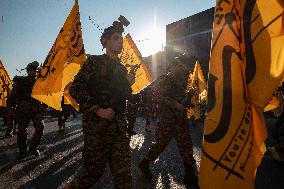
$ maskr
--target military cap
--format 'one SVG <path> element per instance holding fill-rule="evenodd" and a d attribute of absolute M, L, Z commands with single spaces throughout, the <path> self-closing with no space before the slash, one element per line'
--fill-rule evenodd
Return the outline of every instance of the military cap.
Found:
<path fill-rule="evenodd" d="M 28 70 L 35 70 L 36 71 L 38 69 L 39 65 L 40 64 L 36 61 L 32 61 L 34 62 L 29 63 L 25 69 Z"/>
<path fill-rule="evenodd" d="M 130 23 L 124 16 L 120 15 L 120 18 L 119 16 L 118 21 L 114 21 L 112 25 L 113 26 L 110 26 L 104 29 L 104 33 L 103 31 L 100 41 L 103 47 L 105 47 L 105 41 L 103 40 L 104 38 L 109 39 L 111 38 L 109 37 L 111 37 L 113 33 L 117 32 L 118 33 L 123 33 L 124 31 L 123 25 L 127 27 Z"/>

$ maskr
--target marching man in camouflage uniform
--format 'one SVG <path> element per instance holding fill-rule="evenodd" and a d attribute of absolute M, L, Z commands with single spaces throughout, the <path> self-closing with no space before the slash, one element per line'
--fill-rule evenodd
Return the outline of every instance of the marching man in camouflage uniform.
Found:
<path fill-rule="evenodd" d="M 17 103 L 17 105 L 13 104 L 7 105 L 10 107 L 16 107 L 15 112 L 16 120 L 19 120 L 18 125 L 17 142 L 19 150 L 19 154 L 18 157 L 19 159 L 24 157 L 26 153 L 27 149 L 27 134 L 28 136 L 27 130 L 31 119 L 32 120 L 35 131 L 30 143 L 29 152 L 35 156 L 39 156 L 40 154 L 37 148 L 40 142 L 43 135 L 44 124 L 43 123 L 43 115 L 45 108 L 40 102 L 32 98 L 31 95 L 34 84 L 36 80 L 37 69 L 40 64 L 36 61 L 28 64 L 26 68 L 28 76 L 18 76 L 16 84 L 13 88 L 9 97 L 10 98 L 9 103 Z"/>
<path fill-rule="evenodd" d="M 150 148 L 146 155 L 139 164 L 139 166 L 144 178 L 152 179 L 152 175 L 149 168 L 150 163 L 155 161 L 164 150 L 172 138 L 176 140 L 179 152 L 183 160 L 185 171 L 184 180 L 184 184 L 188 187 L 193 185 L 198 187 L 198 180 L 195 172 L 196 164 L 193 154 L 193 148 L 188 126 L 185 117 L 186 95 L 186 90 L 188 75 L 188 68 L 187 64 L 194 64 L 194 58 L 183 55 L 175 60 L 171 69 L 168 74 L 159 78 L 153 90 L 153 97 L 158 106 L 158 110 L 155 143 Z"/>
<path fill-rule="evenodd" d="M 131 94 L 131 86 L 134 82 L 134 75 L 127 74 L 127 69 L 119 62 L 118 54 L 122 51 L 123 43 L 123 39 L 122 34 L 124 30 L 122 26 L 130 23 L 123 17 L 119 17 L 120 22 L 116 21 L 109 27 L 105 29 L 101 37 L 101 43 L 106 50 L 106 54 L 97 56 L 93 55 L 88 58 L 77 75 L 70 89 L 70 94 L 80 105 L 80 111 L 83 112 L 83 124 L 84 144 L 82 153 L 83 163 L 83 171 L 69 184 L 64 188 L 89 188 L 97 182 L 103 174 L 107 164 L 112 172 L 113 178 L 114 188 L 128 189 L 132 188 L 131 163 L 131 155 L 129 143 L 130 141 L 127 135 L 127 126 L 125 116 L 126 101 Z"/>

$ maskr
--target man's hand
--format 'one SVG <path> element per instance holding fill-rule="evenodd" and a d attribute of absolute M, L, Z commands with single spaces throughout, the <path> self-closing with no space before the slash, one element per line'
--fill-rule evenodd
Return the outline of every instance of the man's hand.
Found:
<path fill-rule="evenodd" d="M 135 83 L 135 74 L 130 73 L 126 75 L 126 78 L 131 86 Z"/>
<path fill-rule="evenodd" d="M 106 119 L 110 121 L 112 120 L 115 113 L 111 108 L 105 108 L 107 109 L 101 108 L 97 110 L 96 113 L 98 116 L 104 119 Z"/>

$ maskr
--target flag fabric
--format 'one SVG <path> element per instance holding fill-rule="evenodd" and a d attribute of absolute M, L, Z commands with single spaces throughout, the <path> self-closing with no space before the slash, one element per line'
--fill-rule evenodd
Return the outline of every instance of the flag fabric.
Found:
<path fill-rule="evenodd" d="M 78 112 L 79 110 L 79 105 L 71 96 L 69 92 L 69 90 L 72 84 L 72 82 L 69 82 L 66 86 L 63 94 L 64 100 L 64 104 L 69 104 L 73 106 Z"/>
<path fill-rule="evenodd" d="M 133 94 L 136 94 L 146 87 L 151 84 L 152 80 L 152 77 L 147 67 L 143 61 L 142 58 L 141 54 L 131 37 L 128 33 L 124 38 L 123 45 L 123 49 L 120 55 L 119 56 L 120 59 L 122 64 L 128 69 L 128 72 L 132 72 L 135 73 L 135 83 L 131 86 L 132 88 Z"/>
<path fill-rule="evenodd" d="M 195 119 L 199 119 L 201 117 L 201 113 L 200 106 L 202 103 L 206 101 L 207 97 L 207 89 L 206 82 L 204 78 L 203 72 L 200 65 L 199 61 L 197 60 L 195 64 L 194 70 L 192 74 L 189 75 L 189 80 L 187 88 L 187 92 L 189 92 L 193 93 L 192 98 L 191 96 L 190 102 L 191 106 L 187 109 L 187 117 L 190 118 L 193 116 Z"/>
<path fill-rule="evenodd" d="M 279 100 L 275 95 L 274 97 L 273 95 L 272 100 L 270 100 L 268 104 L 265 106 L 264 111 L 264 112 L 272 110 L 277 108 L 281 106 L 279 105 L 281 105 Z"/>
<path fill-rule="evenodd" d="M 280 107 L 283 103 L 283 97 L 281 93 L 282 92 L 275 92 L 272 97 L 272 98 L 266 105 L 264 109 L 264 112 L 268 111 L 273 110 Z"/>
<path fill-rule="evenodd" d="M 284 99 L 282 92 L 279 90 L 277 91 L 273 94 L 272 98 L 265 107 L 264 110 L 264 112 L 268 111 L 272 111 L 273 112 L 276 117 L 277 115 L 277 117 L 281 115 L 283 111 L 283 107 Z"/>
<path fill-rule="evenodd" d="M 61 102 L 63 94 L 65 87 L 74 77 L 79 71 L 81 66 L 86 60 L 86 56 L 83 43 L 81 27 L 79 8 L 77 0 L 75 3 L 71 11 L 58 35 L 43 65 L 41 71 L 33 88 L 32 97 L 40 101 L 57 110 L 61 110 Z"/>
<path fill-rule="evenodd" d="M 6 102 L 9 95 L 12 89 L 12 82 L 6 70 L 3 65 L 1 59 L 0 61 L 0 107 L 6 107 Z"/>
<path fill-rule="evenodd" d="M 199 181 L 200 189 L 207 189 L 219 188 L 230 189 L 250 189 L 254 188 L 254 180 L 256 171 L 262 159 L 265 148 L 264 141 L 267 135 L 263 113 L 264 107 L 270 99 L 273 93 L 279 85 L 283 77 L 284 65 L 284 17 L 283 12 L 284 8 L 283 1 L 277 0 L 218 0 L 216 5 L 213 32 L 209 70 L 207 112 L 205 123 Z"/>

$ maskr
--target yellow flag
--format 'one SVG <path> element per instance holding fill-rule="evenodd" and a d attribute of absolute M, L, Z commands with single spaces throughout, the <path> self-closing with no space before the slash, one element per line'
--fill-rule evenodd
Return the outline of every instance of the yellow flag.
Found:
<path fill-rule="evenodd" d="M 121 62 L 128 70 L 128 72 L 132 72 L 135 73 L 135 82 L 132 86 L 133 94 L 136 94 L 146 87 L 151 84 L 152 80 L 151 74 L 150 73 L 147 67 L 144 62 L 143 63 L 142 57 L 139 51 L 131 37 L 130 34 L 127 34 L 124 39 L 123 44 L 123 49 L 120 55 L 119 55 Z"/>
<path fill-rule="evenodd" d="M 206 101 L 207 97 L 207 90 L 206 83 L 199 61 L 197 60 L 195 64 L 194 71 L 192 72 L 194 73 L 189 75 L 189 83 L 186 90 L 191 91 L 194 93 L 192 97 L 191 98 L 191 103 L 193 106 L 187 109 L 187 117 L 189 118 L 193 116 L 194 116 L 195 119 L 199 119 L 201 116 L 200 105 L 201 103 Z"/>
<path fill-rule="evenodd" d="M 204 78 L 203 72 L 200 65 L 199 61 L 197 59 L 195 66 L 192 78 L 191 83 L 190 85 L 194 88 L 198 89 L 197 90 L 198 99 L 199 103 L 206 101 L 207 95 L 207 89 L 206 82 Z"/>
<path fill-rule="evenodd" d="M 63 94 L 64 96 L 63 95 L 64 99 L 64 104 L 69 104 L 73 106 L 78 112 L 79 110 L 79 105 L 71 96 L 69 92 L 69 90 L 72 84 L 72 82 L 69 82 L 66 86 Z"/>
<path fill-rule="evenodd" d="M 264 109 L 264 112 L 272 110 L 280 107 L 283 102 L 283 98 L 281 92 L 275 92 L 272 97 L 272 98 L 266 105 Z"/>
<path fill-rule="evenodd" d="M 280 107 L 280 102 L 278 98 L 274 96 L 273 95 L 272 100 L 270 100 L 268 104 L 265 106 L 264 111 L 264 112 L 272 110 Z"/>
<path fill-rule="evenodd" d="M 280 116 L 283 111 L 283 106 L 284 100 L 282 92 L 279 90 L 273 94 L 272 98 L 266 105 L 264 109 L 264 112 L 268 111 L 272 111 L 273 112 L 275 116 Z"/>
<path fill-rule="evenodd" d="M 0 107 L 6 107 L 6 102 L 9 95 L 12 89 L 12 82 L 8 74 L 3 65 L 1 59 L 0 61 Z"/>
<path fill-rule="evenodd" d="M 263 114 L 264 105 L 269 101 L 272 94 L 277 88 L 283 76 L 284 66 L 284 45 L 283 8 L 283 1 L 275 0 L 218 0 L 215 13 L 212 45 L 211 46 L 211 53 L 208 86 L 208 91 L 207 114 L 205 122 L 204 136 L 199 181 L 201 189 L 211 189 L 215 188 L 234 189 L 250 189 L 254 188 L 254 184 L 255 172 L 261 161 L 265 150 L 264 141 L 267 135 Z"/>
<path fill-rule="evenodd" d="M 79 71 L 81 66 L 84 62 L 86 60 L 86 56 L 83 43 L 81 27 L 80 18 L 79 8 L 77 0 L 58 35 L 45 61 L 40 74 L 34 86 L 32 93 L 32 97 L 40 101 L 57 110 L 61 110 L 61 102 L 65 86 L 70 82 Z"/>

